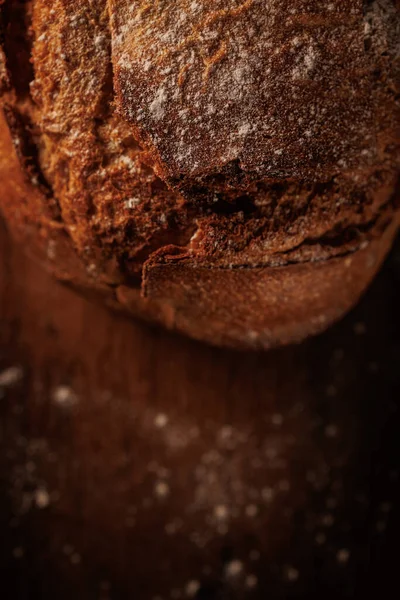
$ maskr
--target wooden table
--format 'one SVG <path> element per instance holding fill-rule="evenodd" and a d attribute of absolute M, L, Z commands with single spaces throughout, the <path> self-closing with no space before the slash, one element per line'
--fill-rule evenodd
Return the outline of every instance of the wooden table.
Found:
<path fill-rule="evenodd" d="M 362 598 L 368 589 L 383 599 L 398 597 L 400 590 L 398 536 L 400 529 L 398 495 L 400 466 L 399 430 L 400 364 L 400 249 L 395 250 L 374 285 L 354 312 L 329 332 L 304 344 L 268 353 L 241 353 L 212 348 L 128 320 L 86 300 L 56 282 L 11 243 L 3 225 L 0 232 L 0 529 L 1 598 L 13 600 L 131 599 L 146 600 L 177 598 L 222 599 Z"/>

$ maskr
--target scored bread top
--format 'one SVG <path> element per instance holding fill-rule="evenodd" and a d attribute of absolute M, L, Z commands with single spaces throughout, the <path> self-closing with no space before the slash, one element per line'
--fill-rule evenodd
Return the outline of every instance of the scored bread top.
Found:
<path fill-rule="evenodd" d="M 393 0 L 364 1 L 354 0 L 208 0 L 147 1 L 109 0 L 114 76 L 119 109 L 150 152 L 157 174 L 190 197 L 207 197 L 222 189 L 246 189 L 251 181 L 268 179 L 327 180 L 338 173 L 361 170 L 381 163 L 393 135 L 393 86 L 398 73 L 392 63 L 399 51 L 399 15 Z"/>

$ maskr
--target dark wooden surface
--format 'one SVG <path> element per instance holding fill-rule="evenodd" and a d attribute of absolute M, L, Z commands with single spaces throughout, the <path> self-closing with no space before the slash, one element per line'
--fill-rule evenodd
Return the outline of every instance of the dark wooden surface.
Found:
<path fill-rule="evenodd" d="M 0 519 L 1 598 L 13 600 L 130 599 L 144 600 L 194 597 L 202 600 L 223 599 L 359 598 L 371 590 L 382 598 L 397 598 L 400 592 L 398 536 L 400 531 L 397 499 L 400 469 L 399 429 L 400 363 L 400 251 L 395 251 L 359 307 L 336 327 L 302 345 L 268 353 L 237 353 L 203 346 L 115 315 L 58 284 L 14 246 L 1 226 L 0 241 Z"/>

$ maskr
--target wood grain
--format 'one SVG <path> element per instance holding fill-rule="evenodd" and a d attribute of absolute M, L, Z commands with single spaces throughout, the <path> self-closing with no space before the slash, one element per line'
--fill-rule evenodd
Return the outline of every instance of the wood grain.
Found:
<path fill-rule="evenodd" d="M 398 247 L 360 305 L 342 323 L 304 344 L 269 353 L 239 353 L 208 347 L 126 319 L 92 303 L 54 281 L 12 244 L 3 225 L 0 234 L 0 554 L 3 597 L 11 600 L 40 599 L 167 599 L 171 598 L 224 599 L 359 598 L 371 589 L 386 599 L 385 590 L 397 585 L 399 510 L 396 504 L 400 467 L 398 399 L 400 390 L 400 263 Z"/>

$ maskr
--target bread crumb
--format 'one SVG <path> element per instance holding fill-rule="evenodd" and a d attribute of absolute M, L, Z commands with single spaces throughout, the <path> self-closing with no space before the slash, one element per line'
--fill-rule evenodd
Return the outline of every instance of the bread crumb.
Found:
<path fill-rule="evenodd" d="M 271 502 L 274 496 L 274 492 L 272 488 L 268 487 L 264 487 L 261 491 L 261 495 L 264 501 L 265 500 L 267 502 Z"/>
<path fill-rule="evenodd" d="M 166 482 L 162 481 L 160 481 L 155 484 L 154 490 L 156 496 L 160 498 L 164 498 L 168 496 L 170 492 L 170 490 L 169 486 Z"/>
<path fill-rule="evenodd" d="M 278 484 L 279 490 L 285 492 L 289 491 L 291 486 L 290 487 L 290 482 L 287 480 L 281 480 Z"/>
<path fill-rule="evenodd" d="M 65 555 L 70 556 L 74 551 L 74 550 L 73 546 L 69 544 L 65 544 L 62 550 Z"/>
<path fill-rule="evenodd" d="M 34 497 L 36 506 L 40 509 L 43 509 L 49 506 L 50 502 L 50 498 L 48 493 L 46 489 L 42 487 L 40 488 L 36 489 Z"/>
<path fill-rule="evenodd" d="M 239 560 L 233 560 L 227 564 L 225 568 L 225 572 L 226 576 L 231 577 L 236 577 L 242 573 L 243 569 L 243 563 Z"/>
<path fill-rule="evenodd" d="M 185 592 L 187 596 L 191 598 L 195 596 L 199 590 L 200 589 L 200 585 L 199 581 L 195 580 L 190 580 L 187 584 L 185 588 Z"/>
<path fill-rule="evenodd" d="M 81 556 L 77 553 L 73 553 L 70 558 L 70 560 L 71 564 L 76 565 L 80 563 L 81 561 Z"/>
<path fill-rule="evenodd" d="M 246 516 L 251 517 L 256 517 L 259 511 L 258 508 L 255 504 L 251 504 L 247 506 L 246 505 L 245 512 Z"/>
<path fill-rule="evenodd" d="M 225 505 L 218 505 L 214 507 L 214 515 L 217 520 L 224 520 L 228 518 L 229 516 L 229 510 L 227 506 Z"/>
<path fill-rule="evenodd" d="M 245 584 L 247 588 L 252 589 L 256 587 L 258 583 L 258 579 L 255 575 L 251 574 L 247 576 L 245 580 Z"/>
<path fill-rule="evenodd" d="M 340 549 L 337 554 L 337 559 L 338 563 L 343 564 L 347 563 L 350 557 L 350 553 L 348 549 Z"/>
<path fill-rule="evenodd" d="M 234 433 L 234 430 L 232 426 L 228 425 L 225 425 L 219 430 L 218 437 L 221 442 L 224 442 L 228 440 L 233 437 Z"/>
<path fill-rule="evenodd" d="M 331 425 L 326 426 L 325 431 L 325 436 L 329 438 L 333 438 L 337 437 L 338 433 L 338 427 L 333 424 L 329 424 Z"/>
<path fill-rule="evenodd" d="M 283 416 L 280 414 L 274 414 L 273 416 L 272 414 L 271 420 L 272 424 L 276 426 L 281 426 L 283 422 Z"/>
<path fill-rule="evenodd" d="M 323 516 L 321 520 L 322 525 L 326 527 L 331 527 L 334 523 L 334 518 L 332 514 L 327 514 Z"/>
<path fill-rule="evenodd" d="M 158 428 L 163 428 L 168 424 L 168 420 L 169 420 L 167 415 L 163 413 L 159 413 L 155 418 L 154 421 L 154 425 Z"/>
<path fill-rule="evenodd" d="M 54 389 L 52 395 L 52 399 L 54 403 L 61 407 L 66 408 L 70 408 L 78 403 L 78 398 L 74 391 L 69 387 L 65 385 L 60 385 Z"/>
<path fill-rule="evenodd" d="M 24 375 L 23 370 L 21 366 L 13 366 L 3 370 L 0 374 L 0 387 L 12 387 L 18 383 L 22 380 Z"/>
<path fill-rule="evenodd" d="M 288 566 L 286 570 L 286 577 L 288 581 L 293 582 L 297 581 L 299 577 L 299 571 L 295 568 L 291 566 Z"/>

